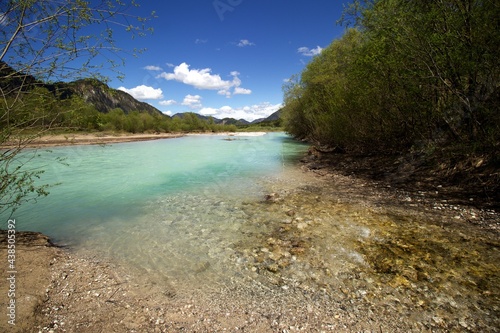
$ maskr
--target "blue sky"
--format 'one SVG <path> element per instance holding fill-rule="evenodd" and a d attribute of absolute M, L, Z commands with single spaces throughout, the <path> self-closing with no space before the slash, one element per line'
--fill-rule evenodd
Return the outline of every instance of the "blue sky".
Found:
<path fill-rule="evenodd" d="M 345 28 L 335 24 L 342 14 L 344 1 L 311 0 L 307 1 L 273 0 L 170 0 L 166 1 L 140 1 L 141 7 L 133 13 L 145 15 L 154 10 L 157 16 L 151 23 L 155 33 L 132 41 L 129 36 L 123 36 L 118 45 L 126 48 L 135 47 L 148 49 L 137 57 L 127 57 L 124 69 L 125 79 L 121 81 L 113 79 L 109 83 L 111 87 L 121 89 L 171 115 L 180 112 L 194 112 L 219 118 L 228 117 L 250 120 L 265 117 L 279 109 L 283 101 L 282 86 L 285 80 L 300 72 L 313 56 L 343 34 Z"/>

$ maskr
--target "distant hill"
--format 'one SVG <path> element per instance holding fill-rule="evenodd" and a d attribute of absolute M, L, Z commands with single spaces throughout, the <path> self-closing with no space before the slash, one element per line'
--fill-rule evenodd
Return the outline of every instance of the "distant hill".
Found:
<path fill-rule="evenodd" d="M 153 115 L 161 115 L 168 118 L 158 109 L 147 103 L 139 101 L 127 93 L 123 91 L 111 88 L 106 84 L 96 79 L 82 79 L 67 83 L 66 82 L 46 83 L 38 80 L 32 76 L 17 72 L 5 63 L 0 62 L 0 87 L 2 91 L 7 93 L 10 91 L 15 92 L 19 90 L 27 91 L 36 87 L 43 87 L 52 92 L 57 98 L 64 99 L 70 98 L 74 95 L 81 97 L 85 102 L 91 105 L 99 112 L 106 113 L 114 109 L 120 108 L 127 114 L 134 111 L 141 112 L 146 112 Z M 214 124 L 234 125 L 243 127 L 255 124 L 268 124 L 274 126 L 279 123 L 280 109 L 268 117 L 255 120 L 251 122 L 243 119 L 226 118 L 220 119 L 206 116 L 190 112 L 178 113 L 173 116 L 183 119 L 189 114 L 193 114 L 199 119 L 205 121 L 212 119 Z"/>
<path fill-rule="evenodd" d="M 149 104 L 137 100 L 129 94 L 123 91 L 111 88 L 107 85 L 98 80 L 92 79 L 82 79 L 69 83 L 67 89 L 81 97 L 87 102 L 93 105 L 100 112 L 106 113 L 115 108 L 119 108 L 123 110 L 125 114 L 135 111 L 142 112 L 146 112 L 150 114 L 159 114 L 164 115 L 161 111 Z"/>
<path fill-rule="evenodd" d="M 279 110 L 275 112 L 266 118 L 265 119 L 264 121 L 272 121 L 279 120 L 281 116 L 281 111 L 282 111 L 280 108 Z"/>
<path fill-rule="evenodd" d="M 25 91 L 30 87 L 37 85 L 42 85 L 43 83 L 37 80 L 32 76 L 17 72 L 5 63 L 0 61 L 0 87 L 4 95 L 8 95 L 12 93 L 16 93 L 20 89 L 23 91 Z"/>
<path fill-rule="evenodd" d="M 18 90 L 27 91 L 36 87 L 41 87 L 53 92 L 56 97 L 61 99 L 67 99 L 74 95 L 80 96 L 86 102 L 92 105 L 99 112 L 106 113 L 113 109 L 120 108 L 127 114 L 133 111 L 144 112 L 151 114 L 157 114 L 166 116 L 156 108 L 147 103 L 138 101 L 126 92 L 111 88 L 107 84 L 95 79 L 83 79 L 67 83 L 66 82 L 46 83 L 38 80 L 32 76 L 22 73 L 17 72 L 5 63 L 0 61 L 0 87 L 4 93 L 8 94 L 17 92 Z"/>
<path fill-rule="evenodd" d="M 244 119 L 240 119 L 228 118 L 219 119 L 214 117 L 210 117 L 198 114 L 198 113 L 191 112 L 177 113 L 172 116 L 173 118 L 177 117 L 183 119 L 189 114 L 193 114 L 198 118 L 205 121 L 213 120 L 215 124 L 233 125 L 240 126 L 247 126 L 253 124 L 266 123 L 270 123 L 274 122 L 279 121 L 280 117 L 281 110 L 278 110 L 266 118 L 261 118 L 250 122 Z"/>
<path fill-rule="evenodd" d="M 177 118 L 184 119 L 190 115 L 193 115 L 197 117 L 198 119 L 206 121 L 209 121 L 211 117 L 201 115 L 197 113 L 193 112 L 185 112 L 181 113 L 177 113 L 172 116 L 172 118 Z M 215 123 L 217 123 L 221 122 L 221 120 L 216 118 L 211 118 L 213 119 Z"/>
<path fill-rule="evenodd" d="M 226 125 L 232 125 L 241 126 L 250 124 L 251 123 L 243 119 L 237 119 L 239 120 L 232 118 L 223 118 L 220 122 Z"/>
<path fill-rule="evenodd" d="M 250 123 L 253 124 L 265 122 L 273 122 L 279 120 L 280 120 L 281 109 L 272 114 L 266 118 L 260 118 L 253 121 Z"/>

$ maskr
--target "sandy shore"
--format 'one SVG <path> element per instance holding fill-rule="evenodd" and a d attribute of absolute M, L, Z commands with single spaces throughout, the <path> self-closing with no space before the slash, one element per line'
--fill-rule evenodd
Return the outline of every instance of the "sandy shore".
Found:
<path fill-rule="evenodd" d="M 130 134 L 132 133 L 121 134 L 86 133 L 84 134 L 68 134 L 46 135 L 25 141 L 21 141 L 23 147 L 35 148 L 61 146 L 76 145 L 87 145 L 106 144 L 127 142 L 142 141 L 176 138 L 184 136 L 182 133 L 169 133 L 147 134 Z M 10 148 L 19 146 L 19 141 L 10 141 L 1 146 L 0 148 Z"/>
<path fill-rule="evenodd" d="M 227 136 L 234 137 L 232 136 L 239 137 L 251 137 L 262 136 L 268 133 L 266 132 L 219 132 L 215 133 L 189 133 L 188 135 L 196 136 L 201 135 L 210 135 L 223 136 Z"/>
<path fill-rule="evenodd" d="M 127 142 L 142 141 L 176 138 L 186 136 L 211 135 L 233 137 L 248 137 L 261 136 L 266 134 L 266 132 L 220 132 L 214 133 L 208 132 L 206 133 L 168 133 L 146 134 L 134 134 L 130 133 L 118 134 L 92 133 L 78 134 L 79 133 L 49 135 L 45 135 L 31 139 L 26 139 L 19 141 L 14 140 L 4 143 L 0 148 L 11 148 L 20 146 L 28 148 L 36 148 L 62 146 L 77 145 L 93 145 L 119 143 Z"/>
<path fill-rule="evenodd" d="M 234 245 L 237 254 L 248 263 L 245 285 L 229 282 L 211 290 L 175 290 L 168 281 L 151 280 L 127 267 L 100 257 L 51 246 L 46 236 L 34 233 L 17 233 L 16 238 L 15 326 L 8 324 L 9 283 L 0 283 L 0 332 L 294 332 L 497 332 L 500 326 L 499 249 L 500 215 L 493 211 L 452 204 L 425 193 L 412 193 L 382 186 L 376 183 L 324 169 L 302 165 L 302 172 L 298 167 L 298 182 L 285 188 L 277 184 L 269 195 L 254 204 L 263 211 L 273 211 L 281 217 L 270 221 L 272 234 L 249 235 L 248 244 Z M 364 258 L 347 256 L 343 262 L 327 256 L 326 249 L 330 246 L 342 247 L 343 239 L 351 236 L 344 230 L 347 225 L 370 231 L 355 239 Z M 325 231 L 332 216 L 342 216 L 349 224 L 337 226 L 336 232 L 343 236 L 335 241 Z M 4 231 L 0 236 L 0 257 L 7 258 L 7 235 Z M 9 272 L 8 261 L 4 258 L 0 266 L 3 272 Z M 371 222 L 359 216 L 364 211 L 370 212 Z M 288 261 L 287 253 L 298 258 L 294 261 Z M 328 265 L 330 259 L 336 266 Z"/>

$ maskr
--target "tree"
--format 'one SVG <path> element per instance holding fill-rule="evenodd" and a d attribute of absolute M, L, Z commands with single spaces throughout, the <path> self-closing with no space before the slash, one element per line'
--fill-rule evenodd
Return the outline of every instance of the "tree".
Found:
<path fill-rule="evenodd" d="M 0 4 L 0 146 L 8 147 L 0 152 L 0 213 L 7 211 L 13 212 L 17 206 L 26 200 L 46 193 L 46 186 L 36 186 L 35 181 L 43 171 L 33 171 L 26 168 L 25 160 L 17 158 L 22 155 L 25 147 L 37 136 L 54 127 L 63 112 L 72 111 L 53 108 L 59 112 L 44 112 L 45 102 L 50 99 L 50 94 L 38 87 L 42 83 L 77 79 L 91 76 L 105 81 L 106 77 L 101 74 L 104 68 L 114 71 L 120 77 L 119 66 L 123 64 L 125 52 L 136 54 L 143 50 L 123 50 L 116 42 L 115 34 L 129 33 L 132 38 L 145 35 L 149 30 L 146 25 L 154 13 L 147 17 L 141 17 L 129 13 L 138 7 L 135 1 L 109 0 L 88 1 L 78 0 L 57 1 L 53 0 L 4 0 Z M 98 119 L 93 116 L 76 125 L 89 127 L 96 126 Z M 39 110 L 33 110 L 29 105 L 38 99 Z M 59 94 L 55 84 L 53 94 Z M 88 116 L 93 114 L 90 110 Z"/>
<path fill-rule="evenodd" d="M 500 59 L 500 7 L 495 1 L 464 0 L 411 1 L 395 0 L 354 0 L 347 8 L 342 20 L 354 25 L 354 29 L 348 29 L 342 38 L 335 41 L 309 63 L 301 74 L 298 84 L 286 86 L 285 93 L 284 117 L 286 130 L 295 135 L 324 145 L 338 145 L 362 150 L 387 149 L 398 150 L 425 145 L 438 145 L 468 150 L 498 150 L 500 141 L 500 114 L 498 110 L 500 103 Z"/>
<path fill-rule="evenodd" d="M 419 102 L 413 108 L 412 118 L 420 121 L 431 122 L 457 141 L 463 142 L 486 141 L 485 133 L 491 130 L 489 126 L 498 122 L 493 105 L 498 103 L 498 79 L 500 75 L 500 64 L 498 56 L 500 49 L 500 33 L 498 29 L 500 22 L 500 7 L 495 1 L 463 0 L 446 0 L 418 2 L 392 0 L 390 1 L 378 1 L 364 13 L 361 24 L 370 42 L 384 46 L 385 54 L 378 54 L 377 63 L 391 71 L 393 82 L 404 85 L 406 91 L 413 94 L 405 96 L 403 100 Z M 427 112 L 422 116 L 419 112 Z"/>

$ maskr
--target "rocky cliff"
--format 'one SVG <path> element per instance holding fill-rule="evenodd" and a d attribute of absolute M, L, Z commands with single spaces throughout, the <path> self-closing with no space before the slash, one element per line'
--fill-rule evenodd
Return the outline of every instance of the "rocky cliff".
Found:
<path fill-rule="evenodd" d="M 3 94 L 8 95 L 20 91 L 28 92 L 35 87 L 41 87 L 45 88 L 54 94 L 57 98 L 66 99 L 74 95 L 80 96 L 86 102 L 92 105 L 100 112 L 106 113 L 113 109 L 120 108 L 127 114 L 134 111 L 163 115 L 159 110 L 147 103 L 138 101 L 126 92 L 111 88 L 107 84 L 95 79 L 83 79 L 71 82 L 67 82 L 45 83 L 28 74 L 17 72 L 5 63 L 0 61 L 0 88 Z"/>
<path fill-rule="evenodd" d="M 134 111 L 142 112 L 146 112 L 150 114 L 157 114 L 164 115 L 159 110 L 147 103 L 138 101 L 126 92 L 111 88 L 101 81 L 93 79 L 82 79 L 69 83 L 68 86 L 69 91 L 76 94 L 81 97 L 87 102 L 93 105 L 100 112 L 106 113 L 113 109 L 118 108 L 122 109 L 127 114 Z"/>

